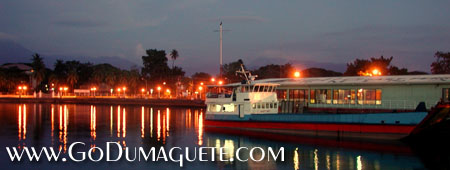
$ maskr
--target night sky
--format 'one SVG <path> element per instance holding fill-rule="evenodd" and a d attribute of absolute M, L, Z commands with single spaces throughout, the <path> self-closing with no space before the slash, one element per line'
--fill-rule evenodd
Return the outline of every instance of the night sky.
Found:
<path fill-rule="evenodd" d="M 345 64 L 357 58 L 364 58 L 384 56 L 394 56 L 394 64 L 411 70 L 430 71 L 430 64 L 434 60 L 433 56 L 436 51 L 450 51 L 450 1 L 397 0 L 377 1 L 313 1 L 235 0 L 163 0 L 159 1 L 145 0 L 0 0 L 0 39 L 10 39 L 34 51 L 49 55 L 80 56 L 117 56 L 141 65 L 141 56 L 145 54 L 145 49 L 154 48 L 169 51 L 174 48 L 179 51 L 180 57 L 175 64 L 184 68 L 188 74 L 198 71 L 218 73 L 219 34 L 213 31 L 218 29 L 219 23 L 223 21 L 224 29 L 231 30 L 224 33 L 224 62 L 227 63 L 242 58 L 247 65 L 255 67 L 271 63 L 280 64 L 291 62 L 300 69 L 317 66 L 339 71 L 345 71 Z"/>

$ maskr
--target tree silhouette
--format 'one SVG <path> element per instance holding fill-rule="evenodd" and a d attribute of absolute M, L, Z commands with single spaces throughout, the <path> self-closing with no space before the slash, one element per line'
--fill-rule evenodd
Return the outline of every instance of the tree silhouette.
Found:
<path fill-rule="evenodd" d="M 173 49 L 170 54 L 172 61 L 172 70 L 174 68 L 174 64 L 175 60 L 179 57 L 179 54 L 177 50 L 175 49 Z"/>
<path fill-rule="evenodd" d="M 38 53 L 34 53 L 36 54 L 32 55 L 32 62 L 31 64 L 33 69 L 32 73 L 32 77 L 35 79 L 37 87 L 40 83 L 41 83 L 45 76 L 46 69 L 45 68 L 45 64 L 43 63 L 43 59 Z"/>
<path fill-rule="evenodd" d="M 450 72 L 450 52 L 444 53 L 446 52 L 437 51 L 434 56 L 436 59 L 436 61 L 431 64 L 431 70 L 432 74 L 449 74 Z"/>

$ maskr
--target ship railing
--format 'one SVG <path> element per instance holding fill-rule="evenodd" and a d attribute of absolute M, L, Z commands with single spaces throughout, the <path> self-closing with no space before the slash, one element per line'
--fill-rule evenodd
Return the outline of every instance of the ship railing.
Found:
<path fill-rule="evenodd" d="M 350 102 L 343 104 L 320 103 L 311 104 L 306 102 L 308 101 L 304 101 L 303 107 L 318 108 L 333 108 L 354 109 L 385 109 L 396 110 L 394 109 L 401 110 L 414 110 L 418 106 L 420 102 L 424 102 L 427 109 L 429 109 L 434 106 L 439 102 L 435 100 L 418 100 L 420 101 L 412 100 L 380 100 L 382 101 L 372 102 L 370 104 L 366 103 L 358 103 L 358 101 Z M 300 101 L 288 100 L 283 100 L 281 101 L 288 102 L 298 102 Z"/>

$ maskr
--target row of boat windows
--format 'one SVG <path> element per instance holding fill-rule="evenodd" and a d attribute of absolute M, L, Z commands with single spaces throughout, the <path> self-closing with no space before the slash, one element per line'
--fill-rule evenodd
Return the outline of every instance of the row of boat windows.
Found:
<path fill-rule="evenodd" d="M 309 101 L 310 104 L 362 104 L 377 105 L 381 104 L 382 89 L 310 89 L 312 90 L 304 89 L 289 89 L 289 100 Z M 286 90 L 277 90 L 278 99 L 282 100 L 286 100 L 288 96 Z"/>
<path fill-rule="evenodd" d="M 276 103 L 253 103 L 252 105 L 252 109 L 271 109 L 278 108 L 278 103 L 274 102 Z"/>
<path fill-rule="evenodd" d="M 256 85 L 252 86 L 242 86 L 241 88 L 241 92 L 274 92 L 276 88 L 276 86 L 270 85 Z"/>

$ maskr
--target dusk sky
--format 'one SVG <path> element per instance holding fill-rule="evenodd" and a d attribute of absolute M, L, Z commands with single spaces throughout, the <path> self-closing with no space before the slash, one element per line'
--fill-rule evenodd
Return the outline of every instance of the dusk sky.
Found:
<path fill-rule="evenodd" d="M 180 52 L 180 58 L 174 63 L 184 68 L 188 74 L 199 71 L 218 73 L 219 34 L 213 31 L 218 29 L 219 23 L 223 21 L 224 29 L 231 30 L 224 33 L 224 64 L 242 58 L 247 65 L 254 67 L 272 63 L 277 64 L 292 63 L 301 69 L 316 66 L 326 67 L 336 71 L 345 71 L 345 64 L 357 58 L 364 58 L 384 56 L 394 56 L 394 65 L 410 69 L 430 72 L 430 64 L 434 60 L 433 56 L 436 51 L 450 51 L 450 1 L 397 0 L 379 1 L 286 1 L 260 0 L 256 1 L 228 0 L 224 1 L 212 0 L 166 0 L 162 1 L 142 0 L 0 0 L 0 39 L 10 39 L 33 51 L 48 55 L 75 56 L 117 56 L 141 65 L 141 56 L 150 48 L 163 49 L 169 52 L 174 48 Z"/>

